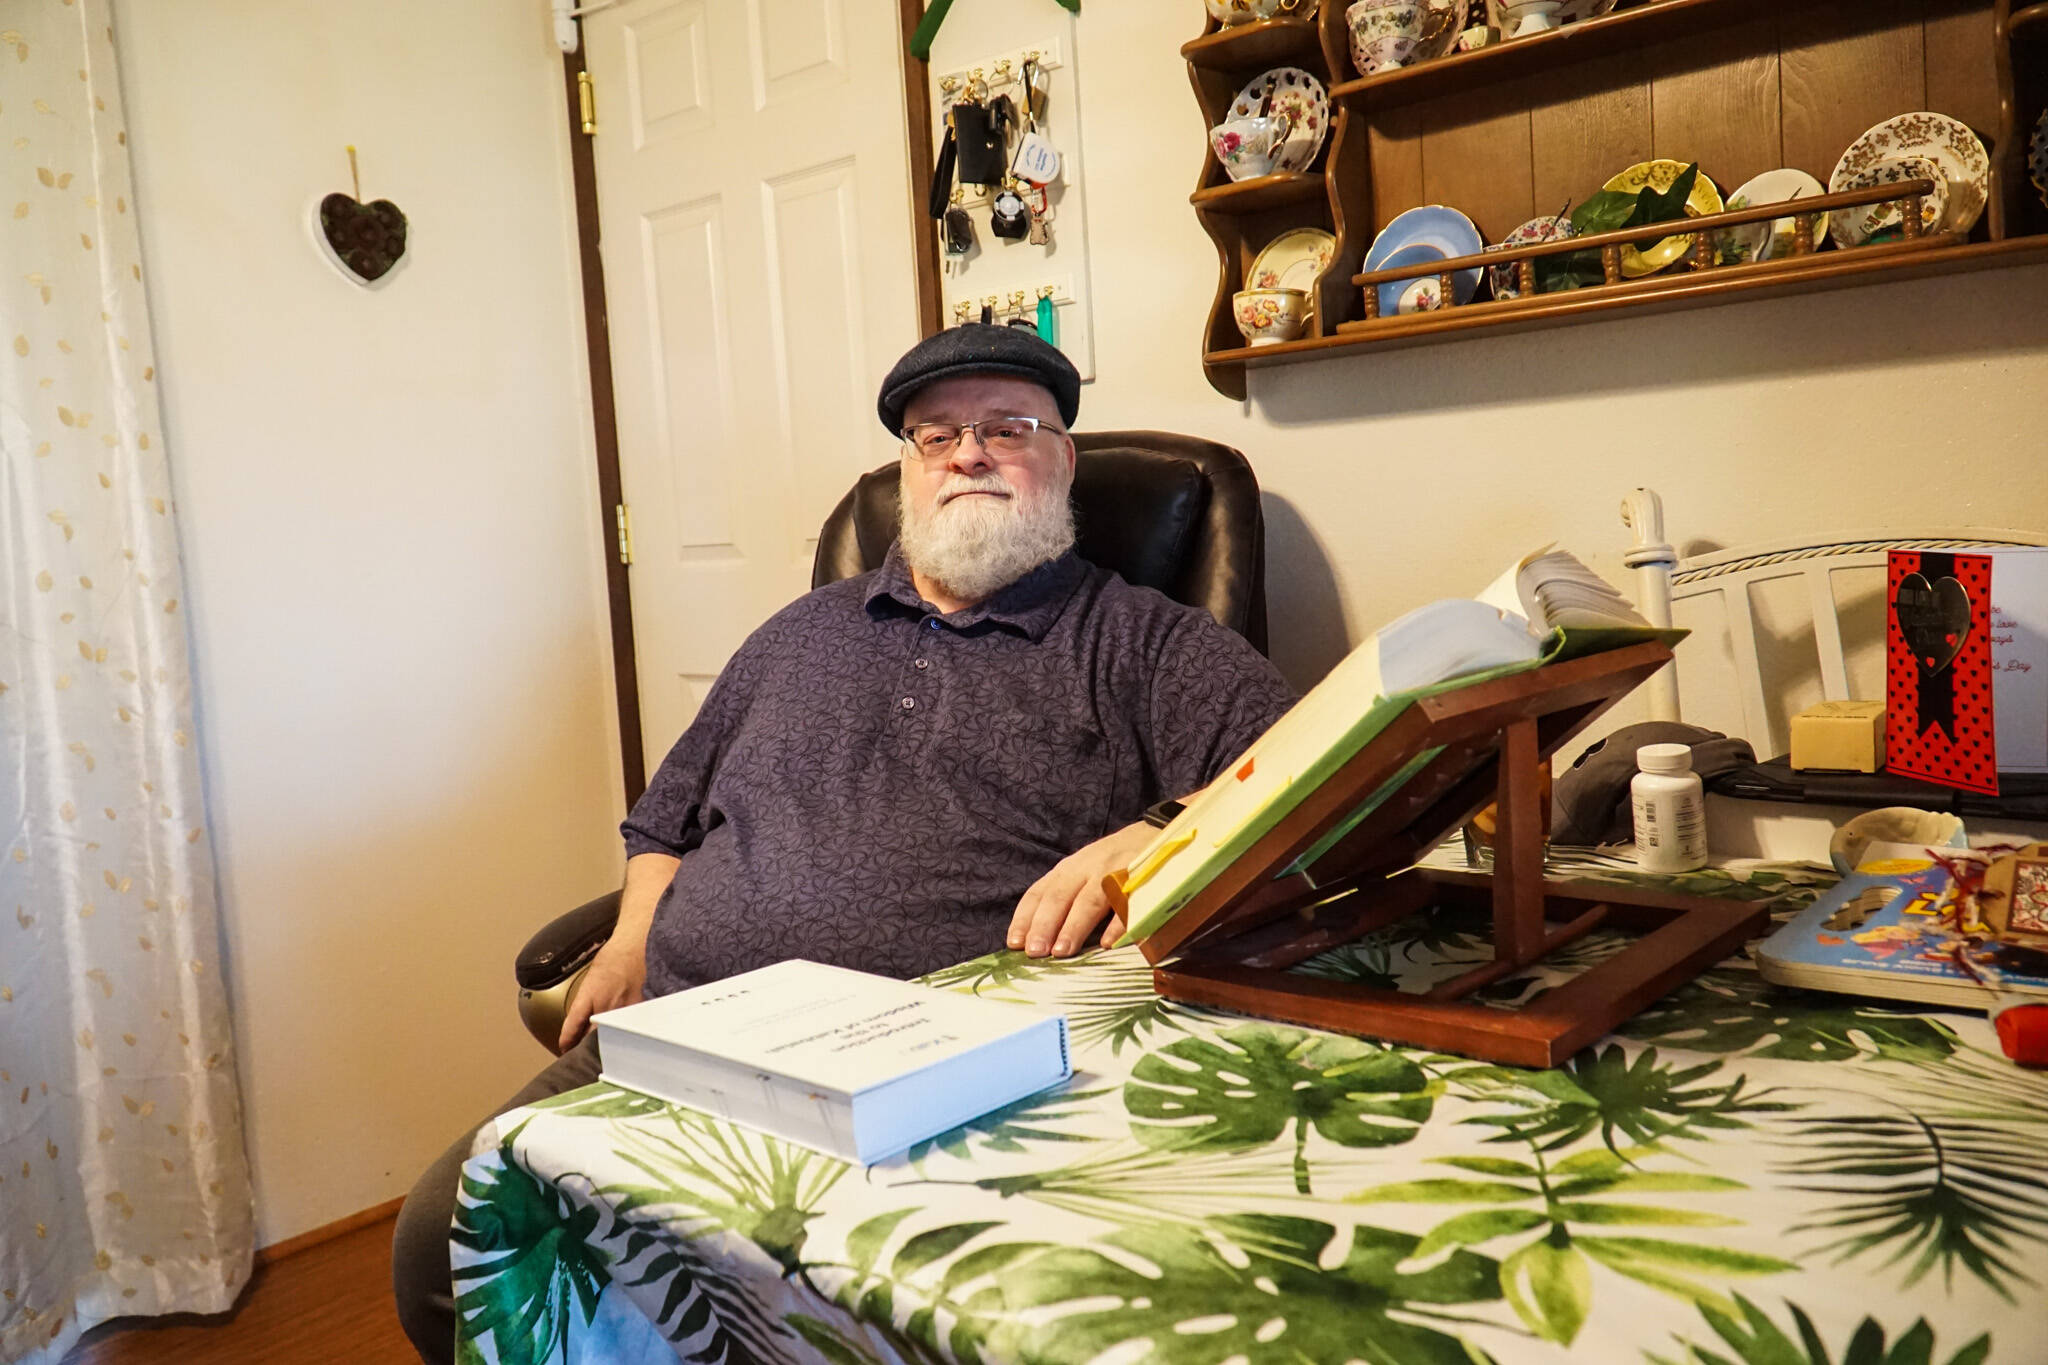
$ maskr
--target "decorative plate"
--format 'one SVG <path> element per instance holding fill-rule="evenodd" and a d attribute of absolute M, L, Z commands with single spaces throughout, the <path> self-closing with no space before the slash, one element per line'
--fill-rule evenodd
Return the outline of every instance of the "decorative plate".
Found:
<path fill-rule="evenodd" d="M 1618 0 L 1564 0 L 1556 16 L 1557 23 L 1561 26 L 1603 16 L 1613 10 Z M 1489 25 L 1498 33 L 1506 33 L 1510 26 L 1504 24 L 1500 0 L 1486 0 L 1486 12 Z"/>
<path fill-rule="evenodd" d="M 1793 217 L 1782 218 L 1725 229 L 1715 234 L 1716 255 L 1722 263 L 1749 263 L 1779 258 L 1792 254 L 1796 226 Z M 1764 172 L 1745 183 L 1728 198 L 1726 208 L 1736 210 L 1773 202 L 1815 197 L 1827 193 L 1826 188 L 1812 175 L 1792 167 Z M 1829 231 L 1829 214 L 1820 213 L 1814 225 L 1814 244 L 1817 250 Z"/>
<path fill-rule="evenodd" d="M 1621 270 L 1624 278 L 1633 279 L 1653 274 L 1681 258 L 1692 248 L 1694 237 L 1690 233 L 1663 238 L 1642 249 L 1625 245 L 1621 250 Z M 1649 185 L 1661 192 L 1668 190 L 1685 170 L 1687 162 L 1659 159 L 1636 164 L 1606 182 L 1602 189 L 1634 194 Z M 1687 204 L 1687 216 L 1697 217 L 1720 212 L 1724 206 L 1719 190 L 1703 170 L 1698 174 Z"/>
<path fill-rule="evenodd" d="M 1483 238 L 1470 219 L 1456 210 L 1438 204 L 1412 209 L 1396 216 L 1376 237 L 1362 265 L 1365 272 L 1474 254 L 1483 249 Z M 1442 306 L 1435 274 L 1379 284 L 1380 307 L 1383 317 Z M 1454 275 L 1454 303 L 1469 303 L 1477 291 L 1482 270 L 1472 266 Z"/>
<path fill-rule="evenodd" d="M 1442 57 L 1449 53 L 1468 25 L 1471 0 L 1429 0 L 1422 36 L 1410 58 L 1410 65 Z"/>
<path fill-rule="evenodd" d="M 1281 67 L 1267 71 L 1251 81 L 1239 93 L 1230 109 L 1231 118 L 1248 118 L 1270 113 L 1285 113 L 1291 128 L 1275 163 L 1275 171 L 1306 171 L 1320 150 L 1329 127 L 1329 100 L 1324 86 L 1314 75 L 1298 67 Z"/>
<path fill-rule="evenodd" d="M 1308 315 L 1314 314 L 1314 283 L 1333 258 L 1336 243 L 1333 234 L 1319 229 L 1303 228 L 1282 233 L 1262 249 L 1254 260 L 1245 280 L 1245 289 L 1298 289 L 1308 295 Z"/>
<path fill-rule="evenodd" d="M 1578 229 L 1567 216 L 1560 214 L 1531 219 L 1512 230 L 1499 244 L 1485 248 L 1490 251 L 1572 238 L 1578 235 Z M 1520 297 L 1518 263 L 1508 263 L 1488 268 L 1487 274 L 1493 298 L 1498 301 Z"/>
<path fill-rule="evenodd" d="M 1845 191 L 1925 179 L 1934 184 L 1933 193 L 1922 197 L 1921 228 L 1923 233 L 1939 232 L 1952 194 L 1943 169 L 1932 157 L 1909 155 L 1883 160 L 1840 176 L 1839 188 Z M 1882 201 L 1837 212 L 1831 232 L 1839 247 L 1849 248 L 1862 245 L 1879 236 L 1896 237 L 1903 217 L 1892 201 Z"/>
<path fill-rule="evenodd" d="M 1965 124 L 1942 114 L 1924 111 L 1898 115 L 1867 130 L 1847 148 L 1829 180 L 1831 190 L 1846 188 L 1849 176 L 1868 171 L 1879 163 L 1910 156 L 1923 156 L 1937 164 L 1948 182 L 1946 207 L 1936 230 L 1968 234 L 1981 216 L 1988 197 L 1989 159 L 1983 144 Z M 1843 223 L 1850 215 L 1837 215 L 1834 236 L 1842 245 Z"/>
<path fill-rule="evenodd" d="M 2034 129 L 2029 146 L 2028 167 L 2031 181 L 2042 198 L 2044 205 L 2048 205 L 2048 110 L 2044 110 Z"/>

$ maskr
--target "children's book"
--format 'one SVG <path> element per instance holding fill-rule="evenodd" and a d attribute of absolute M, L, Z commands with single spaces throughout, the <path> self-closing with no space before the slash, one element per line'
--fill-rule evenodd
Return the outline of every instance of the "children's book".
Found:
<path fill-rule="evenodd" d="M 1674 641 L 1685 632 L 1653 628 L 1626 601 L 1574 557 L 1547 547 L 1516 562 L 1476 600 L 1452 599 L 1431 603 L 1393 621 L 1358 646 L 1206 790 L 1191 799 L 1119 879 L 1128 907 L 1126 942 L 1141 941 L 1156 931 L 1365 746 L 1417 698 L 1534 668 L 1551 661 L 1650 640 Z M 1400 771 L 1280 875 L 1303 872 L 1435 756 L 1425 752 Z"/>
<path fill-rule="evenodd" d="M 1775 984 L 1986 1011 L 1998 1004 L 1997 994 L 2048 997 L 2048 957 L 1960 938 L 1945 927 L 1952 880 L 1919 849 L 1874 844 L 1857 870 L 1754 948 L 1758 973 Z M 1966 954 L 1975 974 L 1958 961 L 1957 952 Z"/>

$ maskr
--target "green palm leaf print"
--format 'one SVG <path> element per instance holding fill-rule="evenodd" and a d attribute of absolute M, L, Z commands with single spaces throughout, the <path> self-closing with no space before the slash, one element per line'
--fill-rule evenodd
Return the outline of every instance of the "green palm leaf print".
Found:
<path fill-rule="evenodd" d="M 1434 1107 L 1429 1078 L 1407 1054 L 1354 1039 L 1267 1025 L 1244 1025 L 1223 1030 L 1213 1038 L 1188 1038 L 1151 1053 L 1137 1063 L 1123 1093 L 1134 1136 L 1149 1146 L 1187 1150 L 1246 1150 L 1265 1145 L 1293 1127 L 1296 1192 L 1312 1192 L 1305 1146 L 1310 1129 L 1342 1147 L 1376 1147 L 1408 1142 Z"/>

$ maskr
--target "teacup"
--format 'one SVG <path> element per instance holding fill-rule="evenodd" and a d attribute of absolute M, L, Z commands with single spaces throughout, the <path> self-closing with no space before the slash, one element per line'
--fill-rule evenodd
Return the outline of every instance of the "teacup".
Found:
<path fill-rule="evenodd" d="M 1207 11 L 1223 28 L 1272 18 L 1295 11 L 1301 0 L 1206 0 Z"/>
<path fill-rule="evenodd" d="M 1290 124 L 1284 114 L 1229 119 L 1211 129 L 1211 146 L 1230 179 L 1238 181 L 1271 173 L 1285 143 Z"/>
<path fill-rule="evenodd" d="M 1561 6 L 1561 0 L 1502 0 L 1502 39 L 1517 39 L 1553 30 L 1561 26 L 1557 16 Z"/>
<path fill-rule="evenodd" d="M 1233 299 L 1234 318 L 1248 345 L 1255 347 L 1270 345 L 1299 338 L 1304 331 L 1307 308 L 1307 294 L 1299 289 L 1251 289 L 1238 292 Z"/>
<path fill-rule="evenodd" d="M 1410 59 L 1422 36 L 1427 17 L 1425 0 L 1356 0 L 1345 12 L 1351 56 L 1361 76 L 1402 66 Z"/>

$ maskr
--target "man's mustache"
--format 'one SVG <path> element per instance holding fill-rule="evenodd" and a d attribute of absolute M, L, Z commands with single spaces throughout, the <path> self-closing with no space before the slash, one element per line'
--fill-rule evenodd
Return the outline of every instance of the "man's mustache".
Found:
<path fill-rule="evenodd" d="M 991 493 L 1009 497 L 1014 496 L 1014 489 L 999 476 L 991 474 L 980 476 L 957 475 L 940 488 L 935 497 L 935 506 L 942 507 L 958 496 L 976 493 Z"/>

